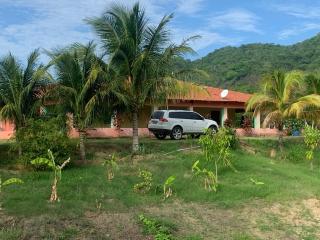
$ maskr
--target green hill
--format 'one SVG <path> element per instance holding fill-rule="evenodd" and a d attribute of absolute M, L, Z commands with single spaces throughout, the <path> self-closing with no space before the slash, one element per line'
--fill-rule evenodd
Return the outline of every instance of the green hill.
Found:
<path fill-rule="evenodd" d="M 193 61 L 179 59 L 176 64 L 178 68 L 185 66 L 205 70 L 210 76 L 209 78 L 201 77 L 197 79 L 198 83 L 251 92 L 255 91 L 259 86 L 259 82 L 264 74 L 268 73 L 275 69 L 291 70 L 295 69 L 299 70 L 310 71 L 318 70 L 320 66 L 320 33 L 318 35 L 312 38 L 296 44 L 288 46 L 277 45 L 273 44 L 249 44 L 238 47 L 225 47 L 217 50 L 200 59 Z"/>

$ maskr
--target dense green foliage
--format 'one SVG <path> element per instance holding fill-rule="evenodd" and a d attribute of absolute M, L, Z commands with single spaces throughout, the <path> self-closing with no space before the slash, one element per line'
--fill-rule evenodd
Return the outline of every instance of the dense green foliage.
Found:
<path fill-rule="evenodd" d="M 320 144 L 320 130 L 312 126 L 306 126 L 304 130 L 304 141 L 308 149 L 306 152 L 306 157 L 310 162 L 310 167 L 313 171 L 313 167 L 314 153 L 316 151 Z"/>
<path fill-rule="evenodd" d="M 319 70 L 320 62 L 320 34 L 312 38 L 290 46 L 284 46 L 272 44 L 248 44 L 237 47 L 225 47 L 217 50 L 200 59 L 193 61 L 177 59 L 176 63 L 176 67 L 192 67 L 204 70 L 211 76 L 209 78 L 199 77 L 199 82 L 211 85 L 240 90 L 252 92 L 259 89 L 261 77 L 265 74 L 269 73 L 275 69 L 280 69 L 286 71 L 294 70 L 313 71 Z"/>
<path fill-rule="evenodd" d="M 46 98 L 53 99 L 58 102 L 63 114 L 71 113 L 73 120 L 73 126 L 78 130 L 80 137 L 79 147 L 81 160 L 84 161 L 86 156 L 85 151 L 85 145 L 86 131 L 97 113 L 98 109 L 106 109 L 110 104 L 110 99 L 115 100 L 120 96 L 117 83 L 114 77 L 115 74 L 103 60 L 102 57 L 96 54 L 96 45 L 90 42 L 87 45 L 75 44 L 68 48 L 57 51 L 49 54 L 52 59 L 51 63 L 54 67 L 58 84 L 48 90 Z"/>
<path fill-rule="evenodd" d="M 71 145 L 70 140 L 68 136 L 64 118 L 53 118 L 49 119 L 30 119 L 26 122 L 26 126 L 17 130 L 15 136 L 18 141 L 15 145 L 20 146 L 22 150 L 22 154 L 21 159 L 25 164 L 29 164 L 31 160 L 40 157 L 47 157 L 48 149 L 52 150 L 56 159 L 57 163 L 62 163 L 60 162 L 64 160 L 70 155 L 71 151 Z"/>
<path fill-rule="evenodd" d="M 39 57 L 40 55 L 39 50 L 34 50 L 29 56 L 27 60 L 26 67 L 22 66 L 17 58 L 10 54 L 0 59 L 0 119 L 12 121 L 17 129 L 24 126 L 28 118 L 29 118 L 37 114 L 37 111 L 41 104 L 39 96 L 44 85 L 48 81 L 49 77 L 46 71 L 48 69 L 39 63 Z"/>

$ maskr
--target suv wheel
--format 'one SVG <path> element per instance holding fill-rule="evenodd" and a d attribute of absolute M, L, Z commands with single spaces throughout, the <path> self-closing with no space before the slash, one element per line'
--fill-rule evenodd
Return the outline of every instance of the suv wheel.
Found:
<path fill-rule="evenodd" d="M 170 135 L 171 139 L 178 140 L 180 140 L 182 138 L 183 132 L 181 127 L 177 126 L 173 128 Z"/>
<path fill-rule="evenodd" d="M 161 140 L 165 139 L 167 135 L 165 134 L 154 134 L 157 139 Z"/>
<path fill-rule="evenodd" d="M 213 133 L 217 133 L 218 132 L 218 128 L 216 126 L 212 125 L 208 128 L 211 129 Z"/>

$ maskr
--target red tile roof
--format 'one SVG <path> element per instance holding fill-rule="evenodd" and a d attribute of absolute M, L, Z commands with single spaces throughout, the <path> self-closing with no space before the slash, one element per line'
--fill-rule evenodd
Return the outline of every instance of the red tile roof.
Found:
<path fill-rule="evenodd" d="M 188 100 L 195 101 L 216 102 L 233 102 L 244 103 L 252 96 L 251 94 L 234 91 L 229 90 L 228 95 L 224 98 L 221 97 L 221 93 L 223 89 L 206 86 L 198 87 L 194 87 L 190 86 L 189 89 L 186 94 L 181 94 L 180 96 L 170 97 L 170 99 L 175 100 Z"/>

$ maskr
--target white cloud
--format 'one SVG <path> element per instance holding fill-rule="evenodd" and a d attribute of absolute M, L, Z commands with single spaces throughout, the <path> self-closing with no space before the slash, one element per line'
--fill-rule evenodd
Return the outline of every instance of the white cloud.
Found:
<path fill-rule="evenodd" d="M 262 32 L 257 26 L 260 19 L 260 18 L 253 13 L 249 11 L 242 9 L 234 9 L 227 11 L 211 17 L 209 21 L 212 28 L 229 28 L 237 31 L 252 32 L 261 34 Z"/>
<path fill-rule="evenodd" d="M 192 36 L 199 35 L 200 37 L 201 38 L 197 39 L 190 43 L 192 48 L 196 51 L 198 51 L 206 48 L 214 44 L 217 45 L 236 45 L 238 44 L 243 40 L 239 38 L 231 38 L 225 37 L 218 33 L 205 29 L 195 30 L 197 31 L 182 29 L 175 29 L 173 30 L 174 42 L 179 43 L 186 38 Z"/>
<path fill-rule="evenodd" d="M 320 18 L 320 6 L 308 6 L 301 4 L 300 5 L 294 4 L 283 5 L 277 4 L 279 5 L 274 5 L 273 8 L 274 9 L 280 12 L 282 12 L 288 15 L 290 15 L 299 18 L 311 19 L 315 19 Z"/>
<path fill-rule="evenodd" d="M 1 22 L 0 41 L 0 56 L 10 51 L 20 59 L 24 61 L 29 53 L 36 48 L 51 49 L 60 46 L 64 46 L 76 42 L 84 43 L 97 38 L 83 20 L 88 17 L 99 16 L 115 0 L 56 0 L 52 1 L 46 0 L 0 0 L 0 4 L 6 4 L 18 10 L 24 9 L 26 12 L 30 11 L 30 15 L 26 17 L 24 22 L 17 24 Z M 202 0 L 187 0 L 178 2 L 171 0 L 141 0 L 140 2 L 147 11 L 147 15 L 152 23 L 158 23 L 164 14 L 171 13 L 167 10 L 175 6 L 178 14 L 196 13 L 203 10 Z M 234 39 L 225 37 L 206 26 L 200 26 L 195 30 L 186 24 L 183 31 L 181 25 L 170 25 L 173 35 L 173 41 L 178 42 L 184 38 L 189 36 L 198 34 L 203 35 L 201 39 L 194 42 L 192 45 L 196 50 L 200 50 L 214 44 L 220 44 L 233 45 L 238 43 L 240 39 Z M 227 21 L 227 25 L 232 25 L 232 21 L 226 18 L 237 15 L 239 19 L 234 28 L 249 31 L 257 31 L 255 23 L 256 18 L 248 12 L 234 11 L 224 17 L 222 16 L 215 16 L 215 20 L 221 23 Z M 136 2 L 136 0 L 118 0 L 117 3 L 129 6 Z M 244 23 L 246 26 L 239 26 Z M 43 60 L 47 59 L 43 55 Z"/>
<path fill-rule="evenodd" d="M 309 31 L 315 30 L 319 31 L 320 29 L 320 24 L 316 23 L 306 23 L 304 24 L 290 28 L 284 30 L 279 33 L 279 39 L 283 40 L 293 36 L 296 36 Z"/>
<path fill-rule="evenodd" d="M 204 0 L 178 0 L 177 3 L 177 11 L 178 11 L 185 14 L 193 14 L 198 12 L 203 9 L 203 4 Z"/>
<path fill-rule="evenodd" d="M 13 24 L 5 25 L 5 22 L 2 23 L 0 34 L 0 56 L 10 51 L 21 59 L 25 59 L 28 54 L 34 49 L 39 47 L 49 49 L 59 46 L 64 46 L 76 42 L 87 42 L 95 38 L 94 34 L 84 22 L 85 18 L 96 16 L 100 14 L 114 1 L 110 0 L 56 0 L 52 1 L 42 0 L 17 0 L 13 1 L 5 0 L 0 0 L 0 4 L 10 4 L 10 7 L 14 7 L 18 9 L 30 9 L 33 13 L 26 22 L 19 24 Z M 147 11 L 150 19 L 157 21 L 162 17 L 160 6 L 151 3 L 150 1 L 145 0 L 141 3 Z M 126 3 L 128 6 L 128 1 L 122 0 L 116 3 Z M 136 1 L 130 0 L 129 5 Z"/>

